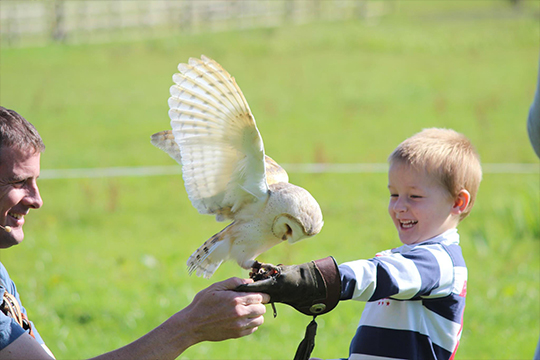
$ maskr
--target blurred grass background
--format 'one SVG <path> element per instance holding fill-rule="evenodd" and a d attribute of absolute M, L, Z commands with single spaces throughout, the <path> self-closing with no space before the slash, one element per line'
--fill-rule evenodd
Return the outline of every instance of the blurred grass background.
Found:
<path fill-rule="evenodd" d="M 127 166 L 173 165 L 171 158 L 149 144 L 150 134 L 169 128 L 167 97 L 177 63 L 204 54 L 218 60 L 238 81 L 257 120 L 268 154 L 281 163 L 381 163 L 399 142 L 426 127 L 450 127 L 467 135 L 475 144 L 484 163 L 538 163 L 527 139 L 525 121 L 535 89 L 540 40 L 539 2 L 522 0 L 518 9 L 506 1 L 395 1 L 391 12 L 379 18 L 216 33 L 185 34 L 158 39 L 87 45 L 57 45 L 0 49 L 0 103 L 17 111 L 37 127 L 48 147 L 42 157 L 42 169 L 58 169 Z M 58 359 L 86 358 L 117 348 L 143 335 L 190 302 L 195 293 L 217 280 L 248 275 L 234 264 L 224 264 L 210 281 L 188 276 L 184 261 L 200 244 L 225 225 L 197 214 L 187 199 L 180 175 L 170 176 L 40 180 L 45 206 L 27 216 L 25 243 L 0 254 L 0 258 L 16 282 L 31 318 Z M 540 273 L 539 174 L 489 174 L 485 174 L 474 211 L 460 226 L 463 251 L 470 271 L 464 331 L 456 359 L 531 359 L 540 333 Z M 317 237 L 291 246 L 283 243 L 260 258 L 271 263 L 300 263 L 332 254 L 340 262 L 371 257 L 377 252 L 400 244 L 387 213 L 386 174 L 290 174 L 290 181 L 309 190 L 320 201 L 326 225 Z M 286 307 L 278 305 L 278 318 L 272 319 L 270 307 L 265 323 L 252 337 L 197 345 L 181 356 L 186 359 L 291 359 L 310 319 Z M 350 301 L 341 303 L 335 311 L 318 319 L 319 327 L 314 356 L 325 358 L 346 357 L 364 304 Z"/>

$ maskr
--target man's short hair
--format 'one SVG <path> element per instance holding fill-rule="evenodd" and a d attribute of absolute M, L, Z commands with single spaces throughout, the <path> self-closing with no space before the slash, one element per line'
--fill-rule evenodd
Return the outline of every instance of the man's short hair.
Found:
<path fill-rule="evenodd" d="M 45 146 L 40 135 L 33 125 L 16 112 L 0 106 L 0 154 L 3 148 L 9 147 L 25 151 L 31 151 L 36 154 L 45 151 Z"/>
<path fill-rule="evenodd" d="M 470 212 L 475 201 L 482 175 L 482 171 L 479 156 L 471 142 L 462 134 L 450 129 L 430 128 L 425 129 L 402 142 L 391 154 L 388 159 L 390 164 L 397 162 L 405 163 L 420 171 L 425 171 L 429 176 L 434 176 L 449 193 L 455 199 L 461 190 L 465 189 L 470 193 L 471 197 L 469 205 L 461 215 L 460 220 L 464 219 Z"/>

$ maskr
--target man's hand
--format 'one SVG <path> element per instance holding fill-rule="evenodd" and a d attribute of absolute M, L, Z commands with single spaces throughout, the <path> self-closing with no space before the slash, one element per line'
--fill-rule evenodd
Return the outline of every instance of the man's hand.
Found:
<path fill-rule="evenodd" d="M 249 279 L 231 278 L 224 281 L 216 283 L 199 292 L 189 306 L 183 310 L 187 316 L 187 323 L 193 325 L 192 334 L 199 341 L 219 341 L 232 338 L 237 338 L 251 334 L 257 330 L 259 326 L 263 324 L 266 309 L 263 304 L 269 302 L 270 298 L 267 294 L 249 292 L 245 293 L 231 291 L 240 286 L 248 285 L 254 281 Z"/>
<path fill-rule="evenodd" d="M 328 257 L 323 259 L 313 261 L 304 264 L 288 266 L 282 265 L 275 267 L 275 274 L 266 279 L 260 280 L 250 284 L 244 284 L 239 286 L 234 290 L 244 292 L 256 292 L 270 294 L 270 302 L 278 302 L 287 304 L 307 315 L 319 315 L 324 314 L 334 309 L 339 301 L 341 293 L 341 283 L 339 271 L 336 263 L 334 257 Z"/>

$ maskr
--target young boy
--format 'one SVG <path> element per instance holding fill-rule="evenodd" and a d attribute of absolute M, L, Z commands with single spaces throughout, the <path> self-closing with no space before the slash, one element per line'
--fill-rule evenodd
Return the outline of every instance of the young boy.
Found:
<path fill-rule="evenodd" d="M 283 302 L 308 315 L 319 315 L 331 311 L 340 300 L 358 300 L 367 302 L 355 335 L 350 346 L 349 360 L 368 359 L 453 359 L 460 338 L 467 285 L 467 269 L 461 251 L 457 226 L 471 211 L 482 175 L 479 157 L 467 138 L 452 130 L 431 128 L 424 130 L 401 143 L 389 157 L 388 189 L 390 193 L 389 212 L 403 246 L 382 252 L 371 259 L 348 262 L 337 266 L 331 257 L 293 266 L 278 266 L 278 277 L 242 286 L 237 290 L 269 293 L 272 302 Z"/>
<path fill-rule="evenodd" d="M 389 157 L 388 189 L 391 195 L 388 210 L 403 246 L 379 253 L 374 259 L 349 262 L 339 266 L 342 283 L 341 300 L 349 299 L 367 301 L 356 333 L 350 345 L 350 360 L 371 358 L 430 359 L 452 359 L 459 344 L 467 285 L 467 269 L 461 251 L 457 226 L 471 211 L 482 175 L 479 157 L 468 139 L 453 130 L 432 128 L 424 130 L 401 143 Z"/>

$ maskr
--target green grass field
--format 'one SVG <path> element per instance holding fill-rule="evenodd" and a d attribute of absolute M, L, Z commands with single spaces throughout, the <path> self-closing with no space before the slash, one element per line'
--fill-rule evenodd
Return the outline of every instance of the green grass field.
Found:
<path fill-rule="evenodd" d="M 397 2 L 392 13 L 375 21 L 340 22 L 189 36 L 125 43 L 0 50 L 0 103 L 15 110 L 37 126 L 48 147 L 42 157 L 42 169 L 58 169 L 127 166 L 173 165 L 173 160 L 149 143 L 150 134 L 169 128 L 167 97 L 177 63 L 204 54 L 218 60 L 238 81 L 257 120 L 268 154 L 281 163 L 382 163 L 399 142 L 426 127 L 449 127 L 466 134 L 475 144 L 484 163 L 538 163 L 527 139 L 525 121 L 536 84 L 540 28 L 538 1 L 524 1 L 520 10 L 512 9 L 506 1 L 408 2 Z M 17 284 L 32 320 L 58 359 L 77 359 L 93 356 L 121 346 L 144 334 L 189 303 L 196 293 L 214 281 L 248 274 L 233 263 L 223 264 L 211 281 L 188 276 L 185 263 L 192 251 L 225 225 L 197 213 L 187 199 L 181 176 L 168 176 L 49 180 L 39 181 L 45 207 L 28 215 L 24 244 L 0 253 L 0 258 Z M 540 333 L 540 174 L 489 174 L 484 175 L 475 209 L 460 227 L 463 251 L 469 268 L 468 295 L 464 329 L 456 359 L 531 359 Z M 291 246 L 283 243 L 259 258 L 271 263 L 299 263 L 331 255 L 341 262 L 373 256 L 376 252 L 400 245 L 387 211 L 386 174 L 290 174 L 290 181 L 309 190 L 319 201 L 326 221 L 319 236 Z M 278 317 L 273 320 L 270 307 L 263 326 L 253 336 L 224 342 L 198 344 L 181 357 L 187 359 L 292 359 L 310 318 L 278 304 Z M 320 317 L 314 357 L 345 358 L 364 304 L 344 301 L 330 314 Z"/>

